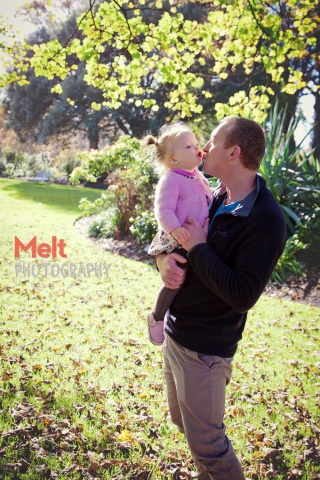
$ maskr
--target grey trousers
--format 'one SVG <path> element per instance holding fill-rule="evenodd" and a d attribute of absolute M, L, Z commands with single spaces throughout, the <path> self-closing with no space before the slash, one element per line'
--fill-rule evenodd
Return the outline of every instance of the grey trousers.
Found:
<path fill-rule="evenodd" d="M 233 358 L 223 358 L 199 353 L 186 349 L 175 342 L 166 334 L 162 350 L 164 358 L 164 368 L 169 408 L 173 423 L 178 426 L 179 430 L 185 434 L 188 445 L 198 471 L 198 480 L 245 480 L 242 469 L 231 444 L 225 433 L 225 427 L 223 422 L 225 406 L 226 386 L 230 382 L 232 371 L 231 362 Z"/>

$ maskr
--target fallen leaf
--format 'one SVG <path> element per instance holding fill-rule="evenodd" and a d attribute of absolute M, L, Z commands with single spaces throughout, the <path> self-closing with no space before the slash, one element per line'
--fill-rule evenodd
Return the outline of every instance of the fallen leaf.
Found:
<path fill-rule="evenodd" d="M 118 441 L 123 442 L 131 442 L 133 441 L 133 437 L 130 431 L 125 429 L 117 436 Z"/>
<path fill-rule="evenodd" d="M 100 466 L 98 463 L 93 461 L 93 463 L 92 461 L 89 467 L 88 470 L 90 473 L 95 473 L 99 470 Z"/>

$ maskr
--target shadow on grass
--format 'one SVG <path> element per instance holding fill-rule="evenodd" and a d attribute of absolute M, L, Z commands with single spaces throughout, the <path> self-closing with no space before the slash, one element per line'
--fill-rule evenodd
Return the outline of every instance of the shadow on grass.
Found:
<path fill-rule="evenodd" d="M 82 187 L 76 187 L 68 185 L 61 185 L 38 183 L 34 183 L 26 181 L 21 181 L 6 179 L 0 179 L 0 188 L 19 200 L 25 200 L 43 204 L 52 207 L 56 210 L 62 210 L 71 213 L 79 213 L 80 217 L 79 201 L 86 196 L 91 202 L 100 197 L 101 192 L 96 190 Z"/>

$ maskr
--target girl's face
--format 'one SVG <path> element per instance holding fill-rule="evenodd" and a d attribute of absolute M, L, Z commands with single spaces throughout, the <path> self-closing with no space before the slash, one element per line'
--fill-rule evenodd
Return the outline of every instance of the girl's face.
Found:
<path fill-rule="evenodd" d="M 174 169 L 181 169 L 186 171 L 191 172 L 201 163 L 202 159 L 202 154 L 197 140 L 195 136 L 192 132 L 183 132 L 174 137 L 173 148 L 173 154 L 168 158 L 169 168 Z"/>

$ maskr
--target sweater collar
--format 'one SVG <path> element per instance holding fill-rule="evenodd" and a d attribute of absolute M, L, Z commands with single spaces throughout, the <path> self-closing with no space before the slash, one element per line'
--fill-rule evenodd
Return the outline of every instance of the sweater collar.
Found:
<path fill-rule="evenodd" d="M 171 171 L 178 174 L 188 176 L 193 177 L 197 175 L 197 170 L 196 168 L 192 171 L 194 172 L 189 172 L 184 170 L 178 169 L 172 169 Z"/>

